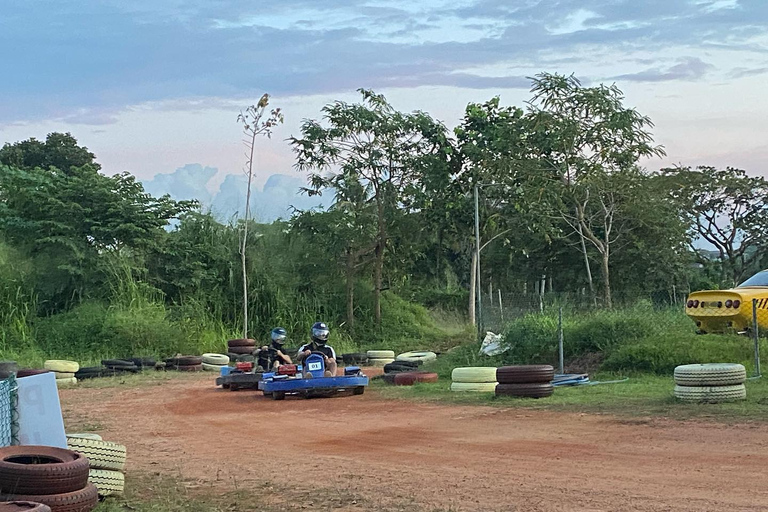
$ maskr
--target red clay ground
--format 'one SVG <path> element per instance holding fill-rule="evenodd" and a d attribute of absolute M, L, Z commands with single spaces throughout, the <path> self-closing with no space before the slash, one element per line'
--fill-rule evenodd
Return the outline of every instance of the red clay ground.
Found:
<path fill-rule="evenodd" d="M 230 392 L 215 388 L 209 376 L 171 381 L 161 386 L 63 390 L 62 397 L 67 423 L 79 427 L 90 422 L 105 438 L 127 444 L 129 455 L 128 471 L 166 473 L 222 489 L 249 488 L 271 481 L 304 488 L 311 482 L 349 496 L 361 496 L 366 504 L 338 503 L 336 510 L 368 510 L 389 504 L 413 502 L 409 509 L 560 511 L 717 511 L 768 510 L 768 424 L 727 425 L 702 422 L 677 422 L 660 419 L 641 421 L 593 415 L 566 414 L 475 406 L 422 404 L 380 399 L 370 390 L 365 396 L 326 399 L 271 401 L 252 391 Z"/>

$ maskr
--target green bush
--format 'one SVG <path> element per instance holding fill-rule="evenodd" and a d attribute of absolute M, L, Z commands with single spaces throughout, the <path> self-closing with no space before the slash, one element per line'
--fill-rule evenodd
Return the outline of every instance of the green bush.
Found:
<path fill-rule="evenodd" d="M 741 363 L 752 369 L 754 365 L 754 344 L 752 339 L 742 336 L 704 335 L 689 334 L 684 336 L 668 336 L 648 338 L 618 348 L 607 357 L 601 368 L 608 371 L 625 372 L 642 372 L 671 375 L 677 365 L 698 363 L 729 362 Z M 761 340 L 762 350 L 766 350 L 766 340 Z"/>

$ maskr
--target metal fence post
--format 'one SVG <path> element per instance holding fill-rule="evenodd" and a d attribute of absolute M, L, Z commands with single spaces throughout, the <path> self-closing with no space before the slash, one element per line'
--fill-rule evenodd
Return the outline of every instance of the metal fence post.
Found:
<path fill-rule="evenodd" d="M 753 298 L 752 301 L 753 330 L 754 343 L 755 361 L 755 376 L 760 376 L 761 374 L 760 364 L 759 341 L 759 334 L 757 316 L 757 309 L 758 299 Z"/>
<path fill-rule="evenodd" d="M 561 305 L 559 309 L 558 330 L 558 338 L 559 360 L 559 373 L 562 374 L 564 373 L 564 350 L 563 346 L 564 344 L 563 321 L 563 309 Z"/>

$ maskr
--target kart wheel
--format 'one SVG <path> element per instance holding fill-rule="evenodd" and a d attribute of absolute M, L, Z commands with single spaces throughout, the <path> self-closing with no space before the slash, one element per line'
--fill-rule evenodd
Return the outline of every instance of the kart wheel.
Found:
<path fill-rule="evenodd" d="M 364 386 L 356 386 L 353 391 L 353 395 L 360 395 L 364 394 L 365 388 Z"/>
<path fill-rule="evenodd" d="M 272 397 L 272 392 L 269 392 L 263 391 L 263 395 L 266 397 Z"/>
<path fill-rule="evenodd" d="M 272 393 L 272 399 L 275 400 L 283 400 L 285 397 L 285 392 L 283 391 L 276 391 Z"/>

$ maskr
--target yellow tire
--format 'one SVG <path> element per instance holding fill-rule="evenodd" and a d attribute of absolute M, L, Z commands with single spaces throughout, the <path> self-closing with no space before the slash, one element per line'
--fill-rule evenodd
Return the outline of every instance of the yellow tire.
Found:
<path fill-rule="evenodd" d="M 88 481 L 94 485 L 98 490 L 99 496 L 122 495 L 124 491 L 125 479 L 124 474 L 118 471 L 91 469 L 89 472 L 89 476 Z"/>
<path fill-rule="evenodd" d="M 123 471 L 126 460 L 126 447 L 116 443 L 98 440 L 94 440 L 81 438 L 67 438 L 68 448 L 83 455 L 88 458 L 91 469 L 103 469 L 117 471 Z"/>
<path fill-rule="evenodd" d="M 388 350 L 370 350 L 366 352 L 369 359 L 394 359 L 395 355 L 394 351 Z"/>
<path fill-rule="evenodd" d="M 210 364 L 203 362 L 202 365 L 202 369 L 205 371 L 220 372 L 222 368 L 228 366 L 226 365 L 220 365 Z"/>
<path fill-rule="evenodd" d="M 80 370 L 79 363 L 74 361 L 62 360 L 48 360 L 44 362 L 44 368 L 55 372 L 74 373 Z"/>
<path fill-rule="evenodd" d="M 65 379 L 70 379 L 74 377 L 75 377 L 75 373 L 69 372 L 54 372 L 56 380 Z"/>
<path fill-rule="evenodd" d="M 56 381 L 57 386 L 62 386 L 64 387 L 73 385 L 77 384 L 78 380 L 74 377 L 69 377 L 71 378 L 57 378 Z"/>
<path fill-rule="evenodd" d="M 368 361 L 368 365 L 374 367 L 382 367 L 386 365 L 387 364 L 394 362 L 394 359 L 390 358 L 389 359 L 369 358 Z"/>
<path fill-rule="evenodd" d="M 486 392 L 491 393 L 495 392 L 497 382 L 487 383 L 471 383 L 453 382 L 451 385 L 451 391 L 458 392 Z"/>
<path fill-rule="evenodd" d="M 433 352 L 429 351 L 411 351 L 398 355 L 395 359 L 396 361 L 419 362 L 419 361 L 424 362 L 432 361 L 437 359 L 437 354 Z"/>
<path fill-rule="evenodd" d="M 224 366 L 229 364 L 230 359 L 227 355 L 211 353 L 206 353 L 202 355 L 202 363 L 205 364 L 219 366 Z"/>
<path fill-rule="evenodd" d="M 496 383 L 496 367 L 460 367 L 453 370 L 451 376 L 453 382 L 460 383 Z"/>
<path fill-rule="evenodd" d="M 97 440 L 101 441 L 102 439 L 103 438 L 99 435 L 94 433 L 76 433 L 72 434 L 66 434 L 67 439 L 71 438 L 86 439 Z"/>

